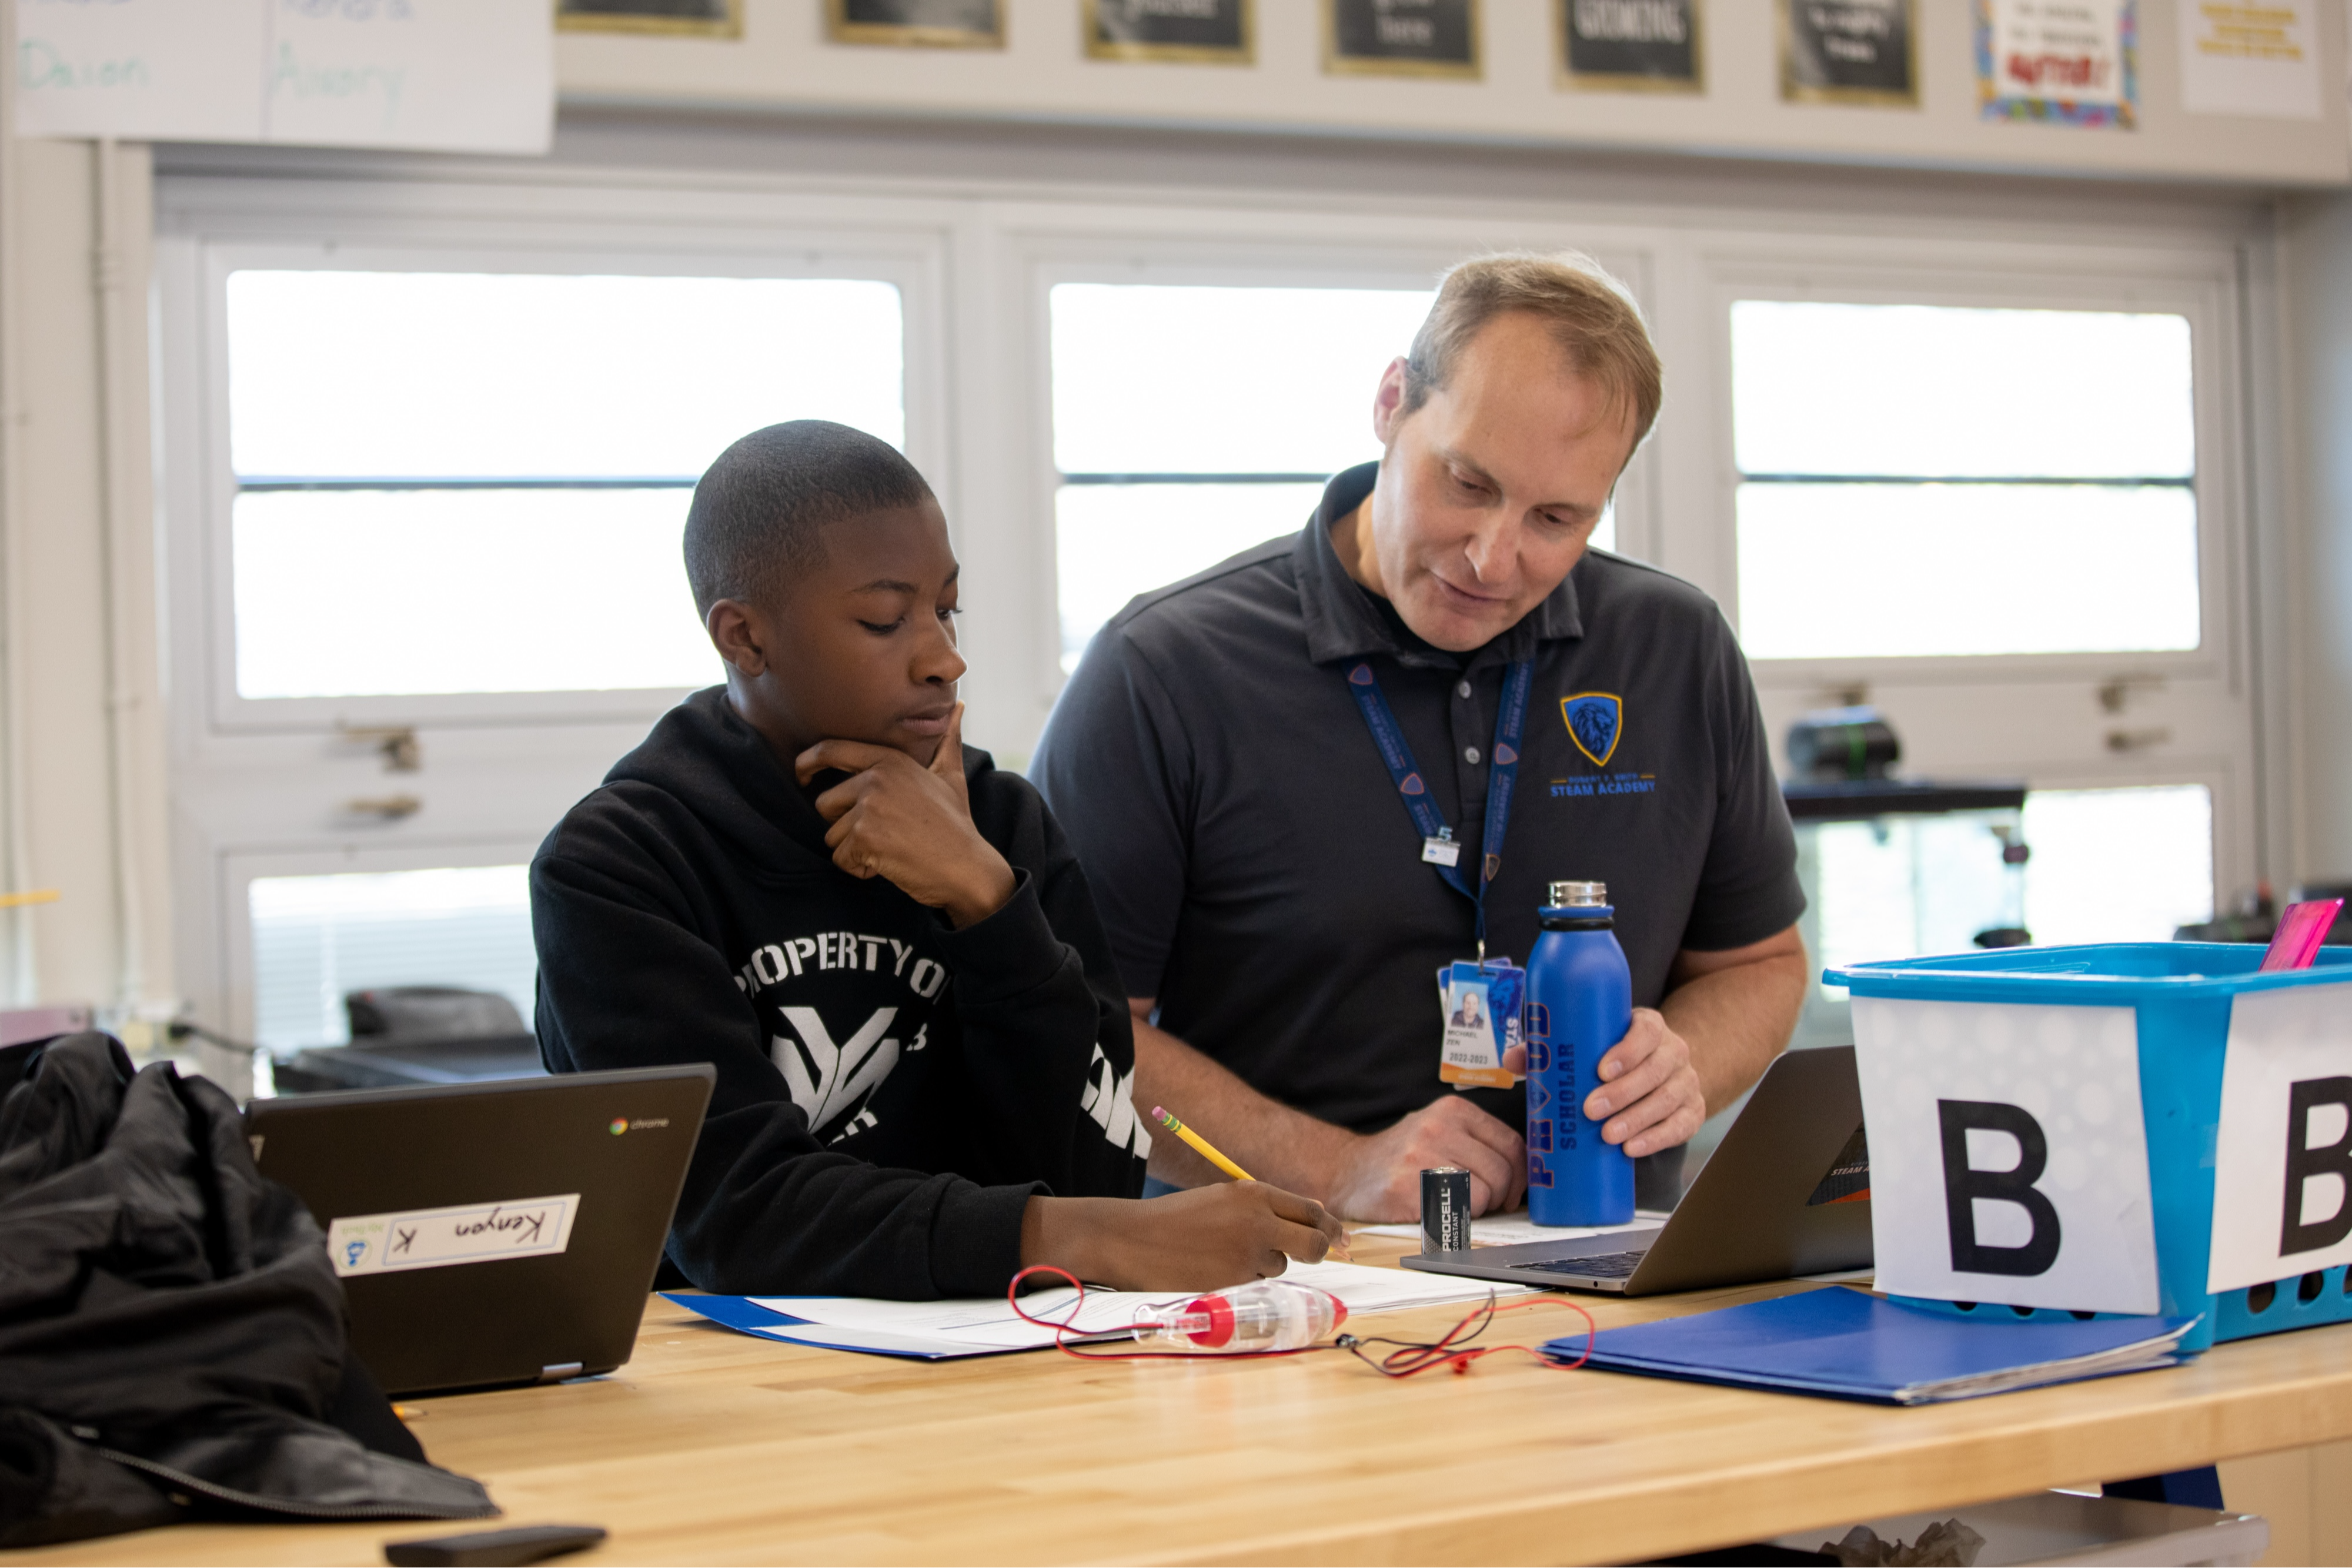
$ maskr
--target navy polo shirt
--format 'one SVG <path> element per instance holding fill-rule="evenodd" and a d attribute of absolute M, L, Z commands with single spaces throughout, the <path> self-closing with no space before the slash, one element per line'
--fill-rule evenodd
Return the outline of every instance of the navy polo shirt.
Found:
<path fill-rule="evenodd" d="M 1339 563 L 1329 532 L 1371 492 L 1377 464 L 1337 475 L 1306 529 L 1134 601 L 1097 633 L 1051 715 L 1031 770 L 1086 869 L 1129 994 L 1159 999 L 1159 1024 L 1277 1101 L 1358 1132 L 1375 1132 L 1452 1090 L 1439 1079 L 1438 967 L 1474 952 L 1474 907 L 1421 857 L 1422 842 L 1344 679 L 1347 667 L 1368 657 L 1471 876 L 1481 862 L 1489 759 L 1506 666 L 1536 662 L 1521 764 L 1499 870 L 1486 893 L 1488 951 L 1527 962 L 1548 883 L 1567 878 L 1607 883 L 1638 1006 L 1656 1005 L 1678 950 L 1738 948 L 1785 930 L 1803 911 L 1790 822 L 1776 782 L 1750 675 L 1732 632 L 1707 596 L 1664 571 L 1590 550 L 1558 590 L 1490 644 L 1458 656 L 1423 643 Z M 1472 1091 L 1478 1103 L 1516 1127 L 1524 1122 L 1523 1091 Z M 1647 1202 L 1681 1162 L 1678 1149 L 1643 1181 Z"/>

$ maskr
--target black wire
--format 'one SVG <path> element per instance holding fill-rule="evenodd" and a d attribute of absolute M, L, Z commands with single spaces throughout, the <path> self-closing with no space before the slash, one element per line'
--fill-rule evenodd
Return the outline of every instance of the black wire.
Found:
<path fill-rule="evenodd" d="M 1496 1294 L 1491 1291 L 1482 1305 L 1452 1327 L 1435 1342 L 1412 1342 L 1381 1336 L 1361 1337 L 1344 1333 L 1334 1341 L 1335 1346 L 1348 1351 L 1386 1377 L 1405 1377 L 1453 1358 L 1486 1331 L 1496 1312 Z M 1384 1344 L 1399 1347 L 1376 1359 L 1366 1352 L 1367 1345 Z"/>

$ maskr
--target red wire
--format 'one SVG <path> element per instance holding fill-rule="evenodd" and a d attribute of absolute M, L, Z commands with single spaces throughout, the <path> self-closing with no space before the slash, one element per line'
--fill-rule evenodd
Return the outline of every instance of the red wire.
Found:
<path fill-rule="evenodd" d="M 1401 1342 L 1381 1338 L 1344 1344 L 1386 1376 L 1403 1378 L 1440 1366 L 1449 1366 L 1455 1374 L 1465 1374 L 1473 1363 L 1487 1355 L 1515 1350 L 1535 1356 L 1549 1369 L 1570 1371 L 1583 1367 L 1589 1359 L 1597 1326 L 1589 1311 L 1573 1300 L 1545 1297 L 1497 1308 L 1491 1294 L 1486 1302 L 1452 1326 L 1438 1341 L 1428 1343 Z M 1585 1318 L 1588 1327 L 1585 1347 L 1573 1363 L 1557 1362 L 1536 1347 L 1514 1343 L 1455 1349 L 1477 1336 L 1498 1312 L 1548 1304 L 1566 1305 Z M 1363 1354 L 1362 1344 L 1385 1343 L 1400 1346 L 1378 1360 Z"/>
<path fill-rule="evenodd" d="M 1073 1274 L 1054 1265 L 1032 1265 L 1018 1270 L 1007 1288 L 1008 1304 L 1024 1322 L 1055 1329 L 1055 1347 L 1065 1354 L 1079 1360 L 1234 1358 L 1289 1356 L 1331 1348 L 1349 1348 L 1388 1377 L 1405 1377 L 1444 1364 L 1460 1375 L 1484 1356 L 1513 1350 L 1528 1354 L 1553 1370 L 1573 1371 L 1587 1364 L 1598 1325 L 1586 1307 L 1570 1299 L 1546 1296 L 1498 1308 L 1491 1292 L 1484 1303 L 1457 1322 L 1435 1342 L 1423 1343 L 1381 1339 L 1363 1341 L 1348 1335 L 1329 1345 L 1312 1345 L 1276 1351 L 1149 1351 L 1090 1352 L 1073 1348 L 1065 1339 L 1084 1301 L 1087 1286 Z M 1557 1362 L 1534 1346 L 1512 1343 L 1465 1348 L 1500 1312 L 1549 1304 L 1567 1305 L 1585 1319 L 1587 1333 L 1585 1346 L 1573 1363 Z M 1036 1272 L 1058 1275 L 1079 1292 L 1062 1320 L 1034 1316 L 1021 1305 L 1017 1294 L 1023 1281 Z M 1361 1353 L 1362 1343 L 1396 1343 L 1400 1347 L 1376 1361 Z M 1130 1323 L 1096 1332 L 1129 1333 L 1152 1324 Z"/>

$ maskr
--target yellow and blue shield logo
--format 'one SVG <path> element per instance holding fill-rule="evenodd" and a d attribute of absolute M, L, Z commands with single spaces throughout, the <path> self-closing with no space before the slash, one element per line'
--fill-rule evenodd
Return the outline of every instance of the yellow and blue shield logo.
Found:
<path fill-rule="evenodd" d="M 1622 736 L 1622 699 L 1615 694 L 1591 692 L 1572 695 L 1562 699 L 1563 720 L 1574 744 L 1596 767 L 1607 767 Z"/>

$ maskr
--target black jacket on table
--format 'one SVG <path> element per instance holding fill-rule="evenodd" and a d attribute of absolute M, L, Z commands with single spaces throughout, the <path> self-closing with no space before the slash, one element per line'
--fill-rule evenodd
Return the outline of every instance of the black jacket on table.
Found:
<path fill-rule="evenodd" d="M 548 836 L 530 868 L 533 921 L 540 968 L 536 1027 L 546 1064 L 554 1072 L 710 1061 L 718 1081 L 667 1243 L 670 1259 L 698 1287 L 726 1293 L 834 1293 L 909 1299 L 1000 1293 L 1018 1267 L 1022 1212 L 1031 1195 L 1138 1197 L 1150 1142 L 1132 1107 L 1133 1041 L 1123 991 L 1076 859 L 1034 788 L 970 747 L 963 755 L 974 825 L 1014 869 L 1017 889 L 1003 908 L 961 931 L 883 878 L 861 881 L 835 867 L 813 800 L 836 775 L 804 791 L 715 687 L 675 707 Z"/>

